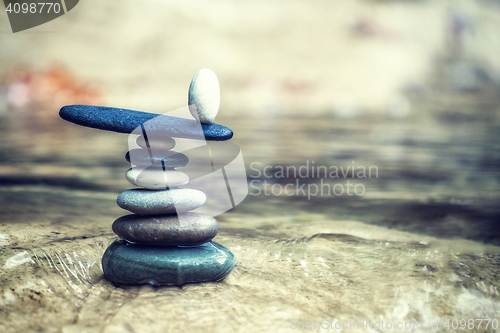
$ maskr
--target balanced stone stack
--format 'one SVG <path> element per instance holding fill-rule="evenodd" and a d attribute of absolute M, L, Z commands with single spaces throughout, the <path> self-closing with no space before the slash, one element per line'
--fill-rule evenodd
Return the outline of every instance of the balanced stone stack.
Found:
<path fill-rule="evenodd" d="M 226 277 L 236 264 L 235 256 L 226 248 L 221 245 L 211 241 L 217 234 L 219 229 L 218 223 L 212 216 L 191 212 L 205 203 L 206 195 L 200 190 L 182 187 L 189 183 L 188 175 L 176 169 L 186 166 L 190 161 L 186 155 L 172 151 L 176 144 L 174 137 L 193 139 L 222 141 L 230 139 L 233 135 L 231 129 L 212 123 L 218 111 L 220 102 L 219 84 L 216 75 L 208 69 L 202 69 L 194 76 L 189 89 L 188 102 L 191 113 L 196 120 L 192 120 L 129 110 L 93 106 L 73 105 L 63 107 L 60 112 L 61 118 L 80 125 L 123 133 L 135 133 L 139 128 L 142 135 L 137 136 L 135 148 L 128 151 L 125 158 L 133 165 L 126 173 L 126 180 L 140 188 L 127 190 L 119 195 L 116 204 L 134 214 L 119 217 L 113 224 L 113 231 L 121 238 L 110 245 L 104 254 L 102 261 L 105 276 L 116 284 L 182 285 L 189 282 L 218 281 Z"/>

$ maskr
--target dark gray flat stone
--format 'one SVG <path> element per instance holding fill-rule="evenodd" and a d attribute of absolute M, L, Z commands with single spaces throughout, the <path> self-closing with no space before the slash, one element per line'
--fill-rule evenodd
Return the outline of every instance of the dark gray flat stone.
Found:
<path fill-rule="evenodd" d="M 136 165 L 155 165 L 161 167 L 163 161 L 165 168 L 173 168 L 186 166 L 189 162 L 189 158 L 184 154 L 173 151 L 164 151 L 160 154 L 152 156 L 149 155 L 149 151 L 146 149 L 133 149 L 125 154 L 125 158 L 130 164 L 131 160 L 130 156 L 132 155 L 133 159 L 132 163 Z M 155 154 L 157 154 L 159 150 L 155 150 Z"/>
<path fill-rule="evenodd" d="M 138 111 L 116 108 L 98 106 L 78 105 L 69 105 L 61 108 L 59 114 L 61 118 L 70 122 L 83 126 L 122 133 L 131 133 L 138 127 L 147 122 L 147 131 L 161 131 L 164 136 L 213 141 L 224 141 L 232 138 L 233 132 L 227 127 L 213 123 L 209 124 L 201 124 L 203 133 L 200 133 L 199 128 L 200 124 L 196 120 L 192 120 Z"/>
<path fill-rule="evenodd" d="M 229 250 L 220 244 L 211 242 L 192 247 L 169 247 L 128 243 L 124 240 L 117 240 L 108 247 L 103 256 L 102 263 L 105 276 L 114 283 L 119 285 L 142 284 L 150 284 L 155 286 L 166 285 L 174 285 L 181 286 L 187 283 L 192 283 L 212 281 L 219 281 L 225 278 L 236 265 L 237 260 Z"/>
<path fill-rule="evenodd" d="M 114 233 L 127 240 L 133 242 L 174 246 L 178 245 L 187 246 L 197 245 L 205 243 L 211 240 L 217 235 L 219 228 L 217 221 L 211 216 L 203 214 L 190 212 L 177 215 L 141 215 L 135 214 L 123 216 L 119 218 L 113 223 L 112 228 Z"/>

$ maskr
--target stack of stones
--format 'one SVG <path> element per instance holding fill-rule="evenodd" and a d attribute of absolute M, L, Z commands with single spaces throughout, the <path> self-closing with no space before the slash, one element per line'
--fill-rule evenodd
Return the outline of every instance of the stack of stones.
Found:
<path fill-rule="evenodd" d="M 180 285 L 191 282 L 218 281 L 226 277 L 236 264 L 235 256 L 226 248 L 221 245 L 211 241 L 217 234 L 220 227 L 213 217 L 191 211 L 205 204 L 206 196 L 202 191 L 188 188 L 181 188 L 189 183 L 189 176 L 176 169 L 187 165 L 190 161 L 186 155 L 172 151 L 176 143 L 173 137 L 198 138 L 193 121 L 200 126 L 205 140 L 229 140 L 232 136 L 232 131 L 226 127 L 212 123 L 218 111 L 220 102 L 219 84 L 216 75 L 208 69 L 202 69 L 194 77 L 189 88 L 188 101 L 191 112 L 196 120 L 189 120 L 175 117 L 161 116 L 159 130 L 164 133 L 159 141 L 156 135 L 148 139 L 147 132 L 137 137 L 136 143 L 139 148 L 128 151 L 125 159 L 133 165 L 126 173 L 127 181 L 141 188 L 127 190 L 119 195 L 117 203 L 120 207 L 134 213 L 119 218 L 112 224 L 113 231 L 121 238 L 110 245 L 103 255 L 102 263 L 105 276 L 117 285 L 125 284 Z M 159 115 L 129 110 L 90 106 L 74 105 L 63 107 L 60 112 L 61 118 L 80 125 L 129 134 L 139 127 L 144 130 L 144 124 Z"/>

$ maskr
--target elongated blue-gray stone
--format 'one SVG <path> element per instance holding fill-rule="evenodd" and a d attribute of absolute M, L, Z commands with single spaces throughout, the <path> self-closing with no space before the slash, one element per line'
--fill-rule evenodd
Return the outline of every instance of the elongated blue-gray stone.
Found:
<path fill-rule="evenodd" d="M 233 132 L 227 127 L 213 123 L 209 124 L 201 124 L 202 133 L 200 133 L 200 124 L 195 120 L 181 118 L 157 114 L 138 111 L 116 108 L 98 106 L 80 105 L 69 105 L 61 108 L 59 114 L 61 118 L 70 122 L 83 126 L 122 133 L 130 133 L 143 124 L 148 122 L 148 131 L 161 131 L 162 135 L 172 137 L 195 139 L 199 140 L 203 139 L 211 141 L 224 141 L 232 138 Z"/>
<path fill-rule="evenodd" d="M 105 276 L 114 283 L 119 285 L 142 284 L 150 284 L 155 286 L 166 285 L 174 285 L 181 286 L 187 283 L 192 283 L 212 281 L 219 281 L 225 278 L 235 266 L 237 261 L 231 251 L 219 244 L 211 242 L 196 246 L 188 247 L 171 247 L 128 243 L 124 240 L 117 240 L 108 247 L 103 256 L 102 263 Z"/>

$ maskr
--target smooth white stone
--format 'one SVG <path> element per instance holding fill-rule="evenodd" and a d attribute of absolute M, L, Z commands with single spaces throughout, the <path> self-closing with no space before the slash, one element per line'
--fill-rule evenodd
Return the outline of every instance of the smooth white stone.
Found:
<path fill-rule="evenodd" d="M 203 68 L 193 78 L 190 85 L 188 95 L 188 103 L 189 109 L 194 118 L 199 120 L 202 124 L 210 124 L 215 120 L 220 106 L 220 88 L 218 79 L 215 73 L 209 69 Z"/>
<path fill-rule="evenodd" d="M 162 169 L 146 169 L 139 173 L 132 168 L 127 171 L 125 176 L 128 181 L 134 185 L 142 187 L 149 189 L 158 190 L 186 185 L 189 181 L 189 176 L 181 171 L 173 170 L 167 170 L 163 171 Z"/>

